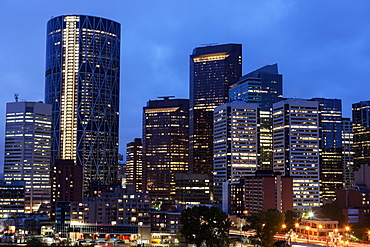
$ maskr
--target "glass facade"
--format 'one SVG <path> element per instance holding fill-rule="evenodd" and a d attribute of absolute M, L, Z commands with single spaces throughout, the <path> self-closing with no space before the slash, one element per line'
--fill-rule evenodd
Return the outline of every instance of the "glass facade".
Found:
<path fill-rule="evenodd" d="M 272 104 L 282 100 L 282 75 L 278 73 L 277 63 L 272 65 L 267 65 L 261 68 L 251 72 L 241 77 L 239 81 L 230 87 L 229 94 L 230 102 L 241 100 L 247 103 L 257 103 L 261 109 L 260 114 L 260 132 L 259 147 L 260 151 L 259 168 L 262 169 L 272 169 Z"/>
<path fill-rule="evenodd" d="M 321 202 L 335 201 L 336 195 L 336 190 L 343 189 L 343 169 L 342 146 L 342 103 L 340 99 L 313 98 L 312 101 L 317 101 L 319 104 L 319 134 L 320 138 L 319 142 L 320 152 L 320 192 Z"/>
<path fill-rule="evenodd" d="M 226 44 L 220 45 L 201 47 L 195 48 L 190 58 L 190 135 L 189 168 L 194 173 L 207 173 L 211 174 L 213 171 L 213 114 L 214 108 L 228 102 L 228 94 L 229 86 L 237 82 L 241 76 L 242 70 L 242 48 L 241 44 Z"/>
<path fill-rule="evenodd" d="M 53 105 L 52 124 L 52 163 L 56 159 L 67 159 L 74 160 L 76 164 L 83 166 L 84 180 L 84 191 L 86 192 L 91 181 L 97 181 L 103 184 L 109 184 L 117 179 L 118 149 L 119 105 L 120 51 L 120 23 L 98 17 L 79 15 L 66 15 L 53 18 L 47 24 L 46 76 L 45 91 L 45 101 Z"/>
<path fill-rule="evenodd" d="M 169 99 L 165 97 L 163 100 L 158 100 L 148 101 L 147 105 L 144 109 L 143 122 L 143 178 L 144 187 L 149 193 L 152 199 L 161 200 L 174 200 L 175 190 L 175 174 L 188 172 L 189 130 L 189 99 Z"/>
<path fill-rule="evenodd" d="M 361 165 L 366 164 L 370 164 L 370 101 L 362 101 L 358 103 L 352 104 L 352 111 L 353 133 L 353 140 L 354 162 L 354 170 L 358 170 Z"/>

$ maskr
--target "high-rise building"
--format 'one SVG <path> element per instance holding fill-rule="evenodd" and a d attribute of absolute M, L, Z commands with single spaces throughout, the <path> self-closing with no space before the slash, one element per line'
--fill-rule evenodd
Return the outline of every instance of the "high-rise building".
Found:
<path fill-rule="evenodd" d="M 354 170 L 358 170 L 361 165 L 370 164 L 370 101 L 362 101 L 357 103 L 352 104 L 352 111 L 353 133 L 353 140 L 354 162 Z"/>
<path fill-rule="evenodd" d="M 282 75 L 278 73 L 278 68 L 276 63 L 272 65 L 267 65 L 249 73 L 241 77 L 239 81 L 230 87 L 229 93 L 230 101 L 238 100 L 242 100 L 248 103 L 258 103 L 262 111 L 271 111 L 273 104 L 281 100 L 283 96 L 282 93 Z"/>
<path fill-rule="evenodd" d="M 5 154 L 4 159 L 4 180 L 21 180 L 25 181 L 25 213 L 36 213 L 42 203 L 50 203 L 50 159 L 51 137 L 51 105 L 38 102 L 14 102 L 7 103 L 6 116 Z"/>
<path fill-rule="evenodd" d="M 190 58 L 190 126 L 189 167 L 191 172 L 196 173 L 207 173 L 211 174 L 213 171 L 213 112 L 214 108 L 228 102 L 228 94 L 229 86 L 237 82 L 242 74 L 242 48 L 241 44 L 226 44 L 222 45 L 215 45 L 195 48 Z"/>
<path fill-rule="evenodd" d="M 143 110 L 143 136 L 142 140 L 143 148 L 143 178 L 144 186 L 152 198 L 158 200 L 174 200 L 175 188 L 175 173 L 183 173 L 188 171 L 189 128 L 189 99 L 171 99 L 168 97 L 163 97 L 163 100 L 151 100 L 147 102 L 147 106 Z"/>
<path fill-rule="evenodd" d="M 354 166 L 353 157 L 354 153 L 353 148 L 353 135 L 352 122 L 350 118 L 342 118 L 342 147 L 343 169 L 343 173 L 344 189 L 350 189 L 353 187 L 354 177 Z"/>
<path fill-rule="evenodd" d="M 319 138 L 320 160 L 320 192 L 321 202 L 326 202 L 335 201 L 336 197 L 336 190 L 342 189 L 344 181 L 343 178 L 343 173 L 342 142 L 342 103 L 340 99 L 314 98 L 310 100 L 319 102 Z"/>
<path fill-rule="evenodd" d="M 239 183 L 240 178 L 247 176 L 253 176 L 258 168 L 259 152 L 258 146 L 259 136 L 259 108 L 257 104 L 238 102 L 234 102 L 224 104 L 215 108 L 214 113 L 214 197 L 215 201 L 224 205 L 223 210 L 227 212 L 229 203 L 230 192 L 228 184 Z"/>
<path fill-rule="evenodd" d="M 293 99 L 289 99 L 278 102 L 273 105 L 273 160 L 275 172 L 280 172 L 284 175 L 293 177 L 293 208 L 297 210 L 306 210 L 320 205 L 320 188 L 319 184 L 320 180 L 319 167 L 319 116 L 318 112 L 319 108 L 317 101 L 312 101 Z"/>
<path fill-rule="evenodd" d="M 142 142 L 141 138 L 135 138 L 133 142 L 128 143 L 126 147 L 126 165 L 125 176 L 126 184 L 135 186 L 136 191 L 145 191 L 143 188 L 143 178 L 142 155 Z"/>
<path fill-rule="evenodd" d="M 282 100 L 282 75 L 278 73 L 277 64 L 267 65 L 261 68 L 251 72 L 241 77 L 239 81 L 230 87 L 229 94 L 230 101 L 241 100 L 250 103 L 256 103 L 260 108 L 260 130 L 259 149 L 260 151 L 259 168 L 270 170 L 272 169 L 272 104 Z"/>
<path fill-rule="evenodd" d="M 114 21 L 98 17 L 82 15 L 64 15 L 49 19 L 47 26 L 47 33 L 45 101 L 53 106 L 52 121 L 52 165 L 56 159 L 74 160 L 76 165 L 82 165 L 84 178 L 84 193 L 86 196 L 90 181 L 97 181 L 103 184 L 109 184 L 117 180 L 119 109 L 120 55 L 120 24 Z"/>

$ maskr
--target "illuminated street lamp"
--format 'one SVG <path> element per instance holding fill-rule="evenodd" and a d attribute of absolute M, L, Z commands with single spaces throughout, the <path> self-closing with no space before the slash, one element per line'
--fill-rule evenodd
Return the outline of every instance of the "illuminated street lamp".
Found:
<path fill-rule="evenodd" d="M 345 237 L 347 241 L 349 238 L 349 234 L 350 228 L 351 227 L 347 226 L 345 228 Z"/>
<path fill-rule="evenodd" d="M 311 210 L 308 214 L 309 218 L 312 219 L 312 218 L 314 215 L 314 214 Z"/>

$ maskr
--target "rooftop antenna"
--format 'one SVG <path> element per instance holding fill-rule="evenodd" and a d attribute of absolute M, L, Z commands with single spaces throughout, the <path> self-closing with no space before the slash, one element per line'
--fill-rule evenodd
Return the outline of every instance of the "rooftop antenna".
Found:
<path fill-rule="evenodd" d="M 17 93 L 15 93 L 14 96 L 16 102 L 18 102 L 18 98 L 19 94 Z"/>
<path fill-rule="evenodd" d="M 176 96 L 161 96 L 157 98 L 162 98 L 164 100 L 169 100 L 169 98 L 173 98 Z"/>

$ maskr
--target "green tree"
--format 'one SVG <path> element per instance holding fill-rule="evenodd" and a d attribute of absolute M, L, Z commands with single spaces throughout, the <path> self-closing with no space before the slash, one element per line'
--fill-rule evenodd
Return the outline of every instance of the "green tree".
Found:
<path fill-rule="evenodd" d="M 248 217 L 247 218 L 249 230 L 256 230 L 256 235 L 261 241 L 262 245 L 268 247 L 273 246 L 275 242 L 274 235 L 282 230 L 282 226 L 284 222 L 285 218 L 284 214 L 275 209 L 270 209 L 266 211 L 261 211 L 258 213 L 253 214 Z"/>
<path fill-rule="evenodd" d="M 198 247 L 205 243 L 207 247 L 221 247 L 228 246 L 231 242 L 229 238 L 229 230 L 231 226 L 231 222 L 228 218 L 228 215 L 218 208 L 214 207 L 200 206 L 196 206 L 188 208 L 183 211 L 180 219 L 182 226 L 181 232 L 186 239 L 188 243 L 194 244 Z"/>
<path fill-rule="evenodd" d="M 345 220 L 345 216 L 343 215 L 342 210 L 336 203 L 337 202 L 330 202 L 332 203 L 323 204 L 325 205 L 321 206 L 321 212 L 320 216 L 326 218 L 331 218 L 329 219 L 334 220 L 338 221 L 340 226 L 344 224 Z"/>
<path fill-rule="evenodd" d="M 299 212 L 292 210 L 287 210 L 285 213 L 285 222 L 287 230 L 289 230 L 295 228 L 295 224 L 299 222 L 300 222 L 301 218 L 301 214 Z"/>

